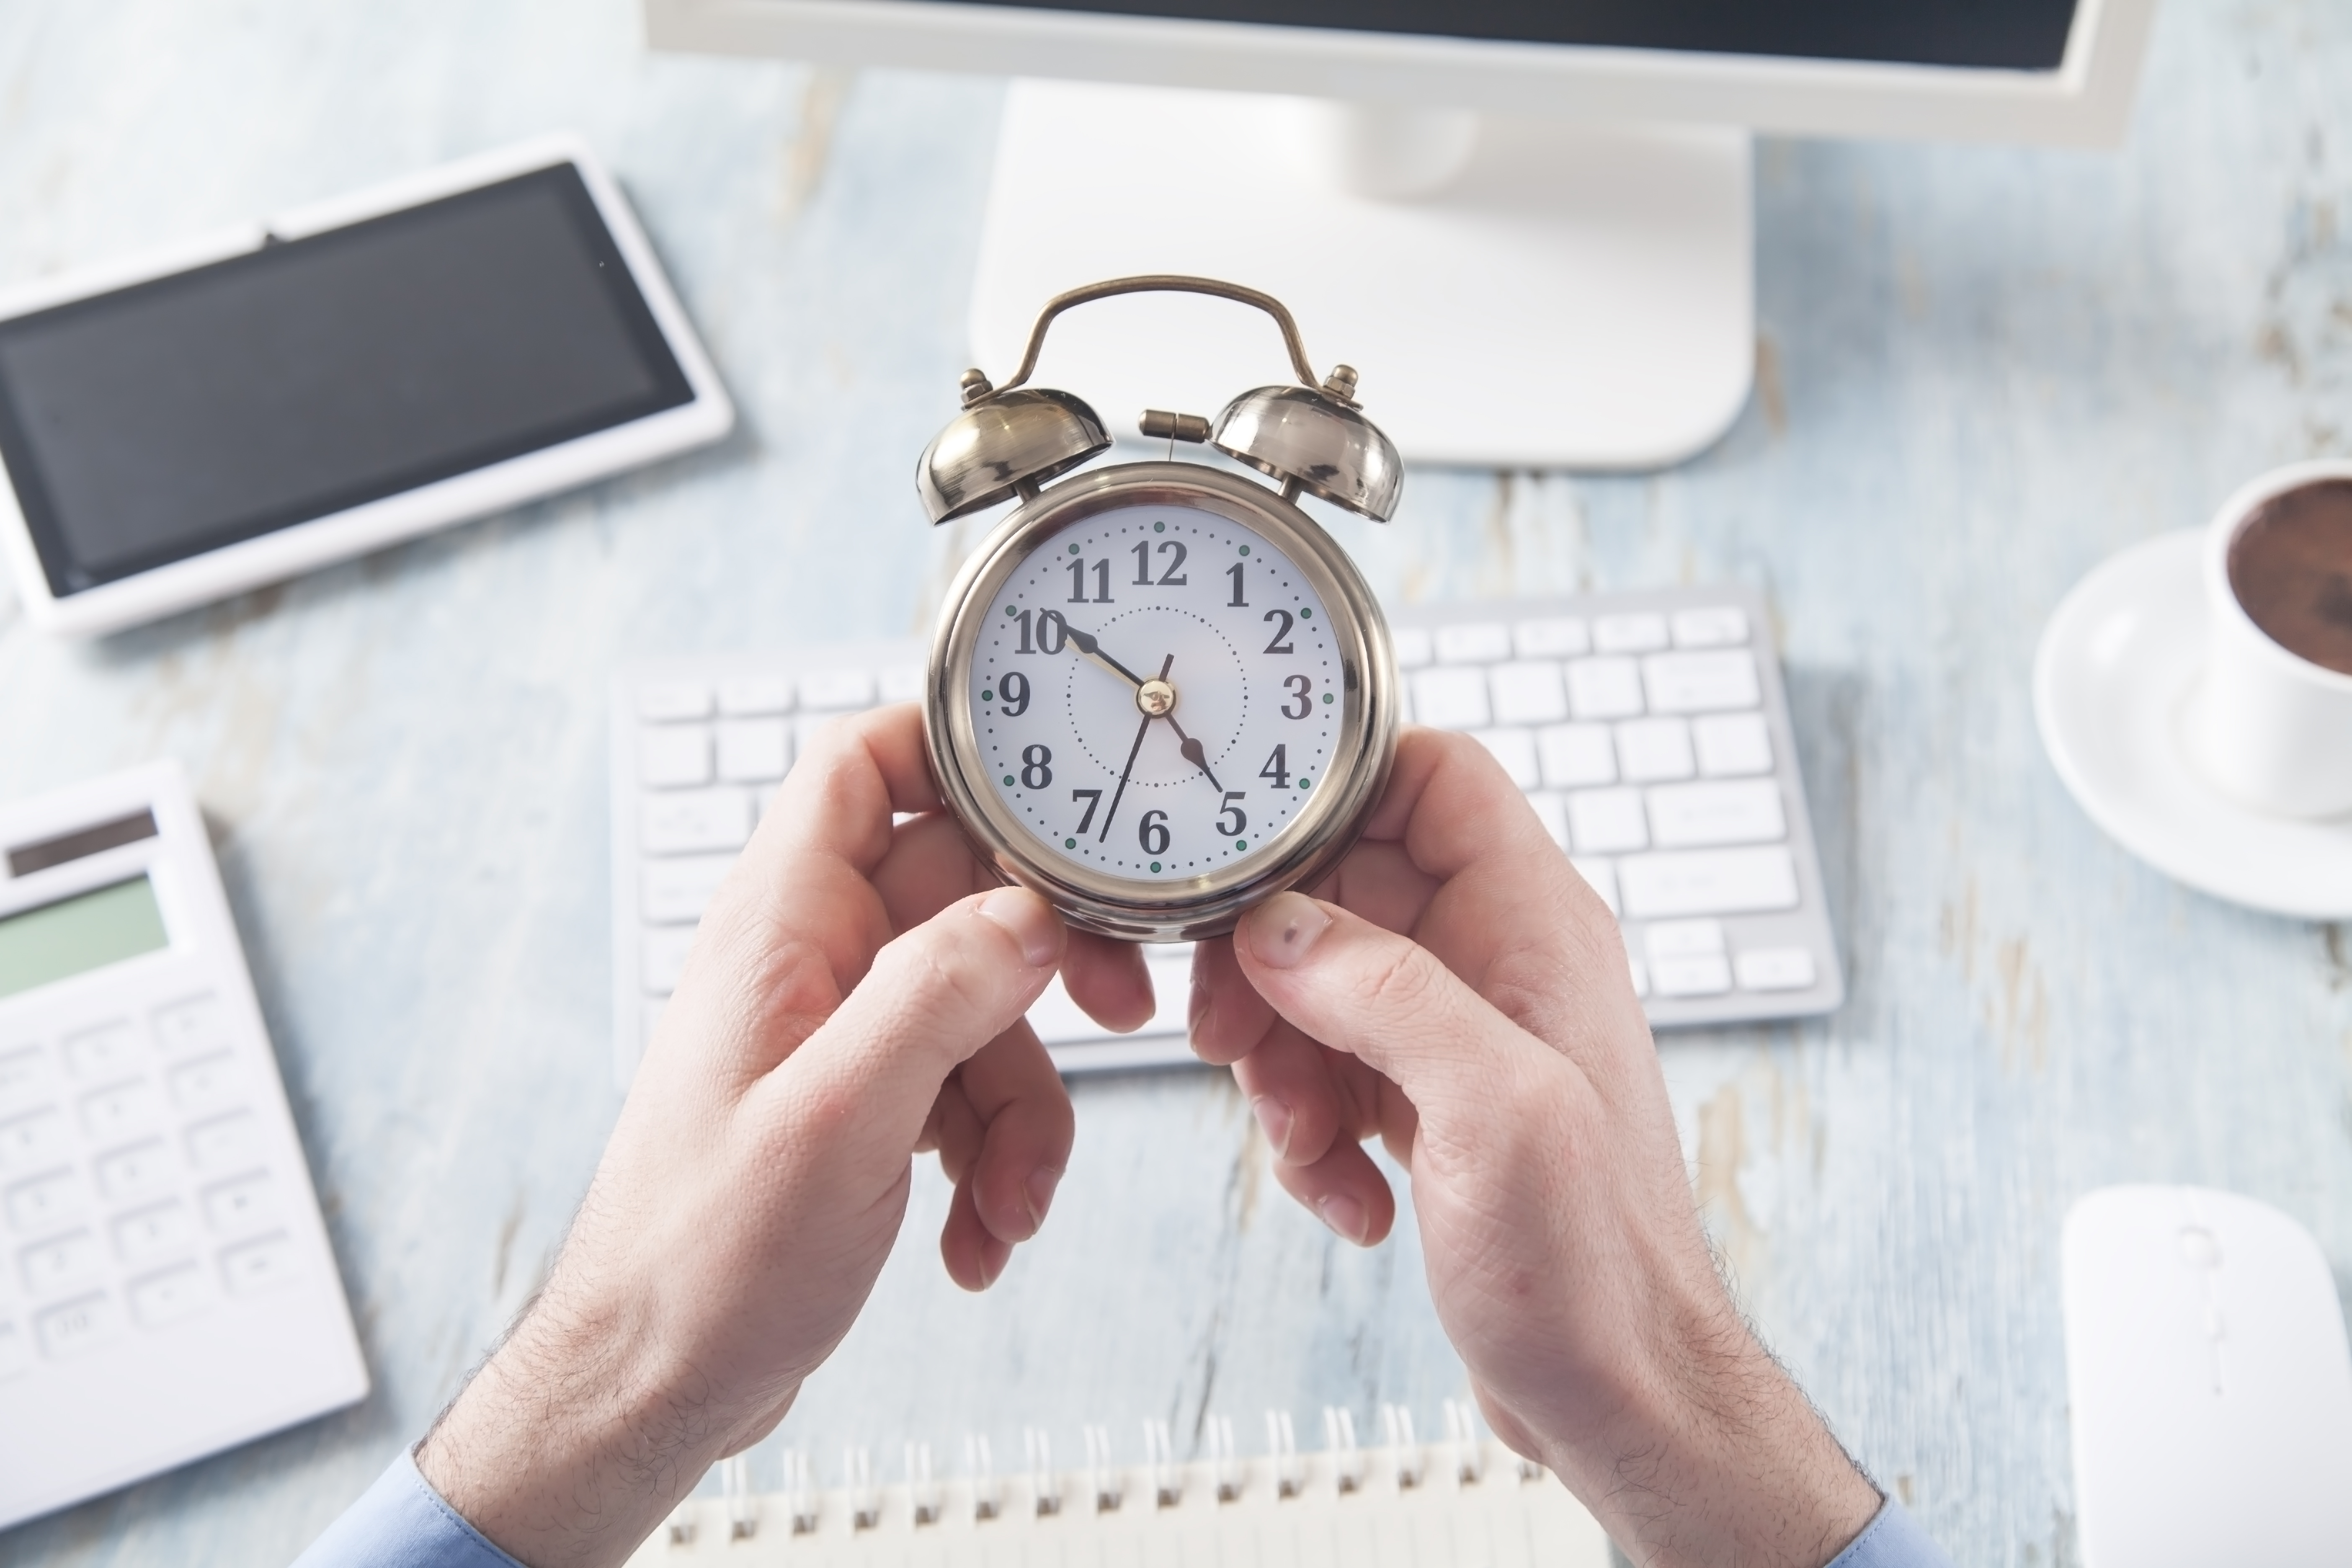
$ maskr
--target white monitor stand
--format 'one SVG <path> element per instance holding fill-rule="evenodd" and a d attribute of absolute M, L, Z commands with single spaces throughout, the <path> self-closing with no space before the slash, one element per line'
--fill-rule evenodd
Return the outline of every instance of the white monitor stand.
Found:
<path fill-rule="evenodd" d="M 1270 291 L 1293 310 L 1318 373 L 1341 361 L 1359 368 L 1363 404 L 1410 461 L 1527 468 L 1652 469 L 1686 459 L 1721 437 L 1745 405 L 1753 377 L 1754 339 L 1751 150 L 1746 132 L 1715 127 L 1596 125 L 1426 111 L 1358 112 L 1311 100 L 1160 88 L 1023 79 L 1008 94 L 975 279 L 971 329 L 977 363 L 1000 378 L 1016 363 L 1038 308 L 1057 291 L 1108 277 L 1154 272 L 1218 277 Z M 1145 406 L 1212 416 L 1247 386 L 1290 379 L 1278 338 L 1258 315 L 1197 297 L 1146 294 L 1109 300 L 1058 322 L 1036 379 L 1082 395 L 1124 437 Z"/>

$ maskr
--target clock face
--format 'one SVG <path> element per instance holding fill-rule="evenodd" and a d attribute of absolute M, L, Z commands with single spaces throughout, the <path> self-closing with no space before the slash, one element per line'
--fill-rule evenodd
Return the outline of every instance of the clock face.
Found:
<path fill-rule="evenodd" d="M 1263 854 L 1321 788 L 1347 713 L 1340 638 L 1328 607 L 1294 562 L 1259 532 L 1224 516 L 1177 504 L 1140 504 L 1097 512 L 1044 537 L 1004 582 L 979 624 L 971 665 L 970 712 L 987 784 L 1046 855 L 1108 877 L 1165 886 L 1239 868 Z"/>

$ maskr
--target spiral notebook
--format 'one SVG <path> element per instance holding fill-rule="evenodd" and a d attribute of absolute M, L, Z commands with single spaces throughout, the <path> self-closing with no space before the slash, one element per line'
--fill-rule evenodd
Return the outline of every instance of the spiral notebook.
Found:
<path fill-rule="evenodd" d="M 787 1450 L 782 1490 L 753 1491 L 743 1458 L 726 1460 L 630 1560 L 632 1568 L 787 1564 L 794 1568 L 1610 1568 L 1611 1545 L 1596 1521 L 1553 1476 L 1481 1433 L 1468 1407 L 1448 1401 L 1442 1442 L 1418 1442 L 1408 1411 L 1384 1406 L 1381 1443 L 1360 1447 L 1349 1413 L 1327 1409 L 1322 1449 L 1300 1451 L 1289 1416 L 1269 1413 L 1263 1453 L 1239 1454 L 1230 1419 L 1205 1422 L 1206 1458 L 1177 1462 L 1166 1423 L 1143 1426 L 1143 1463 L 1118 1463 L 1108 1428 L 1085 1427 L 1083 1464 L 1058 1464 L 1048 1433 L 1027 1430 L 1019 1466 L 1000 1474 L 985 1439 L 968 1438 L 957 1474 L 937 1472 L 929 1444 L 907 1443 L 898 1477 L 878 1481 L 869 1450 L 846 1449 L 833 1484 L 816 1484 L 806 1451 Z"/>

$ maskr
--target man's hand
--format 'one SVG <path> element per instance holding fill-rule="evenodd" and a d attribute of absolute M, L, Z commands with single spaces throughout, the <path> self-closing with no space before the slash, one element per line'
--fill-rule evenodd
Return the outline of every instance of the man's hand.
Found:
<path fill-rule="evenodd" d="M 1106 1026 L 1132 1028 L 1150 1013 L 1151 994 L 1136 949 L 1066 931 L 1042 899 L 1000 883 L 938 809 L 916 709 L 901 706 L 834 724 L 799 762 L 711 907 L 548 1286 L 418 1450 L 420 1470 L 483 1534 L 533 1568 L 622 1562 L 715 1459 L 755 1442 L 781 1421 L 803 1381 L 839 1342 L 870 1290 L 904 1216 L 913 1153 L 935 1147 L 956 1190 L 940 1243 L 948 1271 L 967 1289 L 984 1289 L 1043 1221 L 1073 1142 L 1073 1113 L 1057 1076 L 1023 1016 L 1060 966 L 1072 996 Z M 893 812 L 924 814 L 893 828 Z"/>
<path fill-rule="evenodd" d="M 1402 739 L 1393 780 L 1361 843 L 1313 898 L 1284 893 L 1248 915 L 1233 939 L 1196 949 L 1192 1028 L 1196 1050 L 1234 1068 L 1274 1150 L 1278 1181 L 1343 1237 L 1367 1246 L 1385 1237 L 1394 1218 L 1394 1196 L 1360 1142 L 1377 1133 L 1409 1171 L 1435 1306 L 1498 1436 L 1560 1475 L 1636 1563 L 1772 1563 L 1820 1568 L 1863 1530 L 1882 1500 L 1741 1320 L 1720 1281 L 1697 1218 L 1658 1063 L 1615 924 L 1482 747 L 1465 737 L 1412 729 Z"/>

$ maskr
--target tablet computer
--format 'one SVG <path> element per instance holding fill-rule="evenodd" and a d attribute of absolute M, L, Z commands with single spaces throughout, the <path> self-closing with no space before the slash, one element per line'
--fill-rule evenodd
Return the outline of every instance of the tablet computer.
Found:
<path fill-rule="evenodd" d="M 733 409 L 618 188 L 577 139 L 557 136 L 496 152 L 136 260 L 0 292 L 0 544 L 34 626 L 69 636 L 110 632 L 718 440 L 732 426 Z"/>

